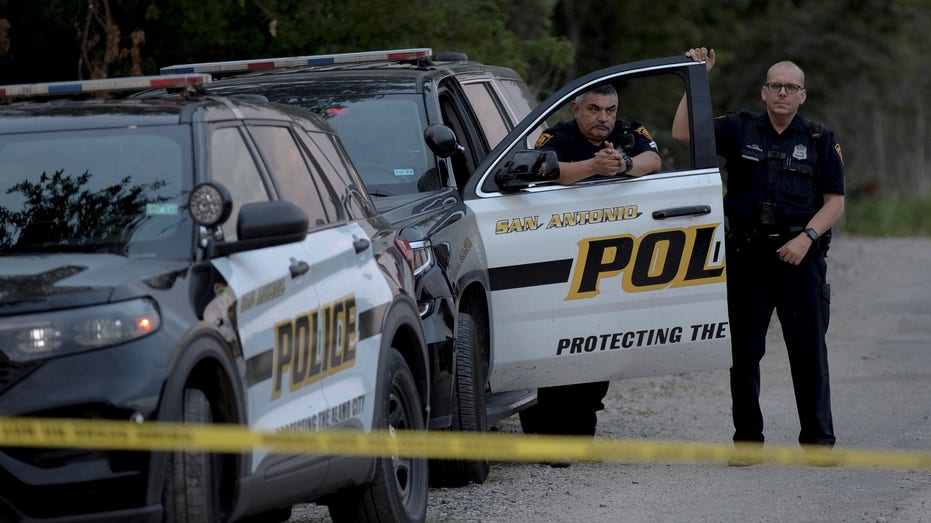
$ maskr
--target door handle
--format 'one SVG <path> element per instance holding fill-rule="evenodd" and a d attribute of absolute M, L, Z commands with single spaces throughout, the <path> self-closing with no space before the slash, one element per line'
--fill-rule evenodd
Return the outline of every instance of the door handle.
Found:
<path fill-rule="evenodd" d="M 290 264 L 289 269 L 292 279 L 302 275 L 308 272 L 311 266 L 306 262 L 295 258 L 290 258 Z"/>
<path fill-rule="evenodd" d="M 354 238 L 353 245 L 356 253 L 360 253 L 363 252 L 369 248 L 370 244 L 369 240 L 364 238 Z"/>
<path fill-rule="evenodd" d="M 666 209 L 658 210 L 652 213 L 652 218 L 659 220 L 676 217 L 706 215 L 711 213 L 711 207 L 707 205 L 698 205 L 694 206 L 689 206 Z"/>

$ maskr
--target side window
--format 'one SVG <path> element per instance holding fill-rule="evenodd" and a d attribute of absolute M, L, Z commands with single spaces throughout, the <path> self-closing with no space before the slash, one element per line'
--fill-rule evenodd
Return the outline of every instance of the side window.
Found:
<path fill-rule="evenodd" d="M 345 194 L 345 188 L 334 185 L 342 185 L 341 180 L 348 176 L 344 171 L 340 172 L 336 165 L 342 165 L 336 160 L 348 161 L 329 140 L 322 137 L 322 133 L 312 133 L 316 139 L 311 138 L 311 133 L 299 129 L 298 134 L 303 145 L 310 158 L 310 163 L 312 167 L 314 182 L 318 189 L 318 193 L 322 204 L 333 221 L 342 221 L 346 219 L 343 203 L 341 194 Z"/>
<path fill-rule="evenodd" d="M 705 110 L 701 113 L 706 130 L 698 136 L 693 136 L 691 145 L 681 144 L 672 139 L 671 128 L 676 109 L 686 89 L 685 78 L 679 65 L 673 65 L 667 70 L 645 70 L 625 75 L 621 72 L 603 81 L 615 87 L 618 97 L 618 120 L 627 123 L 625 136 L 617 137 L 618 143 L 629 143 L 632 151 L 644 151 L 654 143 L 660 157 L 661 162 L 658 174 L 695 170 L 697 165 L 706 166 L 710 163 L 707 158 L 708 151 L 714 151 L 710 114 Z M 540 122 L 545 121 L 554 126 L 561 122 L 571 122 L 574 118 L 572 110 L 572 98 L 566 97 L 559 106 L 548 100 L 547 110 L 534 121 L 534 128 L 522 129 L 522 134 L 491 173 L 484 174 L 479 191 L 490 193 L 500 190 L 493 178 L 504 169 L 516 153 L 533 147 L 527 145 L 529 137 L 538 135 Z M 615 176 L 611 177 L 595 176 L 577 182 L 572 185 L 601 184 L 632 184 L 649 183 L 661 177 L 647 175 L 640 177 Z M 577 94 L 598 85 L 588 82 Z M 556 182 L 548 182 L 541 185 L 557 186 Z M 540 186 L 539 190 L 550 190 L 550 187 Z M 581 89 L 582 85 L 574 83 L 573 87 Z M 706 94 L 703 102 L 708 103 Z"/>
<path fill-rule="evenodd" d="M 303 141 L 320 165 L 323 173 L 333 173 L 323 179 L 323 183 L 327 188 L 335 206 L 341 209 L 345 207 L 352 214 L 352 218 L 361 219 L 377 213 L 363 183 L 349 157 L 336 135 L 322 132 L 309 132 L 301 136 Z"/>
<path fill-rule="evenodd" d="M 525 117 L 538 105 L 538 101 L 524 82 L 508 79 L 500 79 L 499 83 L 504 93 L 505 98 L 512 111 L 515 124 Z M 537 127 L 528 137 L 526 141 L 528 147 L 532 147 L 536 142 L 539 136 L 547 126 L 544 124 Z"/>
<path fill-rule="evenodd" d="M 250 131 L 258 146 L 281 199 L 291 202 L 301 208 L 307 213 L 311 226 L 320 226 L 328 223 L 336 217 L 327 211 L 320 199 L 319 193 L 303 156 L 288 127 L 275 126 L 251 126 Z"/>
<path fill-rule="evenodd" d="M 478 119 L 487 140 L 489 148 L 494 148 L 505 136 L 512 126 L 499 99 L 491 90 L 488 82 L 479 82 L 461 85 L 470 104 Z"/>
<path fill-rule="evenodd" d="M 625 120 L 638 122 L 648 130 L 656 143 L 662 160 L 662 172 L 687 170 L 692 168 L 689 146 L 674 141 L 671 135 L 672 121 L 679 101 L 685 91 L 684 79 L 675 74 L 648 74 L 641 76 L 635 76 L 614 84 L 618 92 L 619 102 L 618 117 Z"/>
<path fill-rule="evenodd" d="M 222 226 L 226 239 L 232 241 L 237 239 L 238 211 L 244 203 L 268 201 L 269 196 L 258 169 L 238 127 L 224 127 L 213 130 L 210 137 L 210 178 L 223 184 L 230 192 L 233 202 L 231 219 Z"/>
<path fill-rule="evenodd" d="M 438 95 L 443 123 L 452 129 L 458 141 L 466 150 L 454 153 L 450 158 L 456 183 L 459 188 L 463 188 L 477 166 L 486 154 L 485 145 L 479 141 L 478 131 L 470 121 L 472 117 L 467 114 L 467 109 L 461 105 L 462 99 L 455 94 L 459 93 L 456 85 L 451 83 L 442 85 Z"/>
<path fill-rule="evenodd" d="M 529 114 L 538 104 L 538 102 L 529 89 L 524 83 L 508 79 L 500 79 L 499 83 L 510 106 L 513 110 L 515 119 L 519 121 Z"/>

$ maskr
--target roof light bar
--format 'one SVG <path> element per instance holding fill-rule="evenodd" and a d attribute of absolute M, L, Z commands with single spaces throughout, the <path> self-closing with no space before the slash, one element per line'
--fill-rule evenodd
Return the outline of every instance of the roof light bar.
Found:
<path fill-rule="evenodd" d="M 14 96 L 21 97 L 58 95 L 114 91 L 139 90 L 157 88 L 176 88 L 207 83 L 212 79 L 208 74 L 185 74 L 183 75 L 171 75 L 126 77 L 76 81 L 12 85 L 0 86 L 0 96 Z"/>
<path fill-rule="evenodd" d="M 344 63 L 356 63 L 382 61 L 393 61 L 412 60 L 432 56 L 432 49 L 428 48 L 407 49 L 321 55 L 244 60 L 176 65 L 164 67 L 160 70 L 162 74 L 181 73 L 209 73 L 238 72 L 313 65 L 330 65 Z"/>

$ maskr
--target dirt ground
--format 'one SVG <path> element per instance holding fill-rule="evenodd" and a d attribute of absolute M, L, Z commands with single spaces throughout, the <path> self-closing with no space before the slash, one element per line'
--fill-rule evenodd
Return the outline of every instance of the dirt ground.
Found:
<path fill-rule="evenodd" d="M 931 475 L 926 471 L 788 468 L 762 466 L 741 468 L 703 464 L 576 463 L 562 470 L 537 463 L 494 463 L 486 483 L 455 489 L 431 489 L 427 521 L 462 522 L 591 521 L 799 521 L 931 522 Z M 865 239 L 842 236 L 836 238 L 829 256 L 828 279 L 832 286 L 832 315 L 828 338 L 838 447 L 904 448 L 930 449 L 931 441 L 928 342 L 931 338 L 931 239 Z M 597 438 L 609 438 L 729 443 L 732 432 L 727 370 L 612 382 L 599 422 Z M 763 365 L 763 405 L 768 444 L 795 446 L 798 426 L 785 349 L 775 316 Z M 296 506 L 292 521 L 329 522 L 325 508 L 312 505 Z M 492 431 L 521 432 L 516 416 L 493 426 Z"/>

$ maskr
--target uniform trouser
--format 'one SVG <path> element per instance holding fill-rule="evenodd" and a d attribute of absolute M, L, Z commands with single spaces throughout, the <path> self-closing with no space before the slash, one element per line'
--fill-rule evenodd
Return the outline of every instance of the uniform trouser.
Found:
<path fill-rule="evenodd" d="M 827 351 L 825 336 L 829 321 L 830 289 L 826 281 L 826 264 L 824 255 L 818 248 L 812 249 L 797 267 L 779 260 L 772 245 L 737 247 L 728 243 L 728 304 L 732 343 L 733 366 L 730 373 L 735 441 L 764 442 L 762 413 L 760 406 L 760 362 L 764 354 L 767 331 L 774 309 L 780 321 L 788 355 L 800 425 L 799 443 L 833 445 L 835 441 L 832 419 Z"/>
<path fill-rule="evenodd" d="M 533 418 L 534 432 L 542 434 L 575 435 L 594 435 L 596 431 L 597 417 L 596 411 L 604 409 L 602 401 L 609 389 L 609 382 L 595 382 L 542 388 L 538 389 L 538 403 L 522 414 Z"/>

